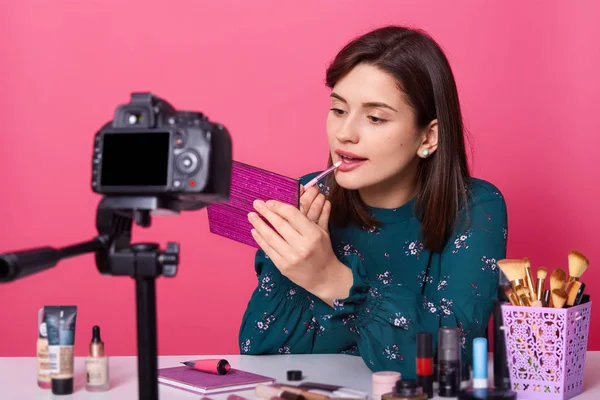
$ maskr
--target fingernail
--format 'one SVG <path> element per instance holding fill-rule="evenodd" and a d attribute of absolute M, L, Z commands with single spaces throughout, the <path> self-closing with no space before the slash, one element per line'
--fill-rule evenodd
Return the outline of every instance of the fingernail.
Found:
<path fill-rule="evenodd" d="M 268 208 L 272 208 L 274 205 L 274 201 L 270 200 L 266 202 L 266 204 Z"/>
<path fill-rule="evenodd" d="M 252 212 L 251 212 L 249 213 L 248 214 L 248 218 L 250 221 L 254 220 L 256 214 Z"/>
<path fill-rule="evenodd" d="M 256 209 L 262 209 L 264 206 L 264 202 L 260 200 L 255 200 L 253 204 Z"/>

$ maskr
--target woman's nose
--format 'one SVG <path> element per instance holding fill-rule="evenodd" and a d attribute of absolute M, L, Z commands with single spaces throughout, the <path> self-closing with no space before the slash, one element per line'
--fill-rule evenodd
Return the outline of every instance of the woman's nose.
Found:
<path fill-rule="evenodd" d="M 337 140 L 341 142 L 349 142 L 354 143 L 358 142 L 359 137 L 357 125 L 356 123 L 352 122 L 349 117 L 339 128 L 336 134 Z"/>

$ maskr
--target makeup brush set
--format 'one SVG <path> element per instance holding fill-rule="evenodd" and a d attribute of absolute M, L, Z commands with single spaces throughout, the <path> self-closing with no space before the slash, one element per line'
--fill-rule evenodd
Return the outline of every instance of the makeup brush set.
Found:
<path fill-rule="evenodd" d="M 503 293 L 508 298 L 501 306 L 507 365 L 511 387 L 521 397 L 529 399 L 565 400 L 578 395 L 582 392 L 592 306 L 589 295 L 584 294 L 585 284 L 580 279 L 589 266 L 589 261 L 581 252 L 571 251 L 568 255 L 568 274 L 560 267 L 554 269 L 548 279 L 548 269 L 541 267 L 537 268 L 536 274 L 537 280 L 534 281 L 530 262 L 527 258 L 501 260 L 496 263 L 511 284 L 502 286 Z"/>
<path fill-rule="evenodd" d="M 550 275 L 548 288 L 545 287 L 548 280 L 548 270 L 543 267 L 539 267 L 536 272 L 537 281 L 534 281 L 530 262 L 528 258 L 520 259 L 504 259 L 497 262 L 498 266 L 510 282 L 510 286 L 504 286 L 504 292 L 512 305 L 517 306 L 564 308 L 580 305 L 589 301 L 589 295 L 584 294 L 586 284 L 581 281 L 581 277 L 589 265 L 589 261 L 584 255 L 577 251 L 570 251 L 568 255 L 568 274 L 560 267 L 554 269 Z"/>

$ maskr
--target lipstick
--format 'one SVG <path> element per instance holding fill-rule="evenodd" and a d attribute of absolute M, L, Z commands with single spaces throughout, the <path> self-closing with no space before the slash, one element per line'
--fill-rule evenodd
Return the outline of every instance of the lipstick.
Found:
<path fill-rule="evenodd" d="M 320 180 L 331 173 L 332 172 L 342 164 L 342 161 L 338 161 L 326 170 L 321 173 L 306 184 L 304 187 L 305 190 L 314 185 Z"/>
<path fill-rule="evenodd" d="M 417 380 L 416 378 L 417 385 L 423 388 L 423 391 L 427 394 L 428 398 L 433 398 L 433 383 L 432 336 L 430 332 L 418 332 L 416 336 L 417 349 L 416 370 Z"/>
<path fill-rule="evenodd" d="M 224 375 L 228 373 L 231 368 L 227 360 L 223 359 L 204 359 L 200 360 L 181 362 L 181 363 L 189 367 L 202 372 L 210 373 L 220 375 Z"/>
<path fill-rule="evenodd" d="M 460 332 L 458 328 L 445 327 L 441 327 L 438 332 L 438 342 L 439 346 L 438 355 L 438 395 L 441 397 L 456 397 L 460 388 L 460 377 L 461 373 L 460 356 Z"/>

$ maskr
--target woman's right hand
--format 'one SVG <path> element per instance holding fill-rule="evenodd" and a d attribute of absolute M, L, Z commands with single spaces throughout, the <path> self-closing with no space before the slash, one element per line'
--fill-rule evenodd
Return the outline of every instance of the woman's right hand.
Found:
<path fill-rule="evenodd" d="M 300 200 L 300 211 L 310 220 L 314 222 L 327 232 L 328 232 L 329 211 L 331 206 L 329 202 L 326 198 L 320 191 L 317 185 L 315 185 L 305 190 L 301 185 Z M 324 218 L 323 211 L 326 207 L 328 209 L 326 213 L 327 218 Z"/>

